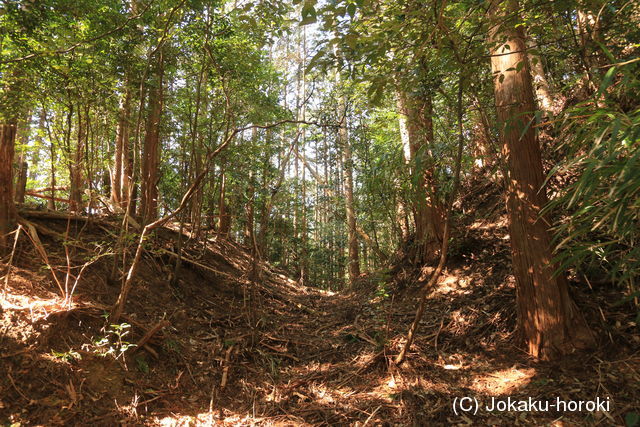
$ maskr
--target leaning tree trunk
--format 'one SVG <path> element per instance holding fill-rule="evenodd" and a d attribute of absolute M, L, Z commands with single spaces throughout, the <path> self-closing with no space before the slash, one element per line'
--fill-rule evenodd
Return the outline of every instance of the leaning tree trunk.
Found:
<path fill-rule="evenodd" d="M 163 56 L 161 51 L 156 67 L 156 75 L 150 91 L 149 100 L 149 112 L 143 149 L 141 187 L 142 194 L 141 201 L 141 214 L 144 223 L 151 222 L 157 218 L 158 212 L 158 173 L 160 153 L 160 126 L 163 104 Z"/>
<path fill-rule="evenodd" d="M 489 36 L 496 106 L 502 141 L 502 151 L 507 163 L 507 205 L 514 271 L 516 280 L 518 321 L 519 332 L 531 356 L 547 360 L 557 358 L 593 344 L 593 338 L 583 318 L 579 313 L 569 295 L 567 281 L 562 274 L 556 276 L 557 265 L 553 262 L 548 223 L 540 213 L 547 200 L 545 193 L 541 188 L 544 180 L 539 142 L 531 123 L 535 106 L 525 42 L 521 26 L 516 27 L 518 7 L 517 0 L 499 0 L 492 3 L 489 12 L 493 22 L 503 23 L 492 27 Z"/>
<path fill-rule="evenodd" d="M 16 128 L 16 124 L 0 124 L 0 254 L 5 254 L 9 247 L 7 234 L 11 232 L 15 224 L 16 218 L 16 213 L 13 195 L 13 159 L 15 146 Z"/>

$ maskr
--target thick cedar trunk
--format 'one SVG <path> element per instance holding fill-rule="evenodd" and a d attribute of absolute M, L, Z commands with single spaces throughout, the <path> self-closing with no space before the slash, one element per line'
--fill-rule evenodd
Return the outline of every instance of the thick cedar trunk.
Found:
<path fill-rule="evenodd" d="M 141 215 L 144 223 L 148 223 L 156 219 L 158 215 L 158 173 L 160 154 L 160 126 L 163 104 L 163 74 L 164 68 L 162 51 L 157 60 L 154 80 L 151 84 L 149 95 L 148 108 L 149 113 L 148 116 L 143 149 L 142 163 L 141 192 Z"/>
<path fill-rule="evenodd" d="M 413 261 L 417 264 L 422 264 L 436 259 L 436 253 L 441 245 L 443 230 L 443 209 L 436 199 L 436 186 L 433 169 L 433 161 L 429 145 L 434 141 L 433 122 L 432 118 L 433 110 L 431 96 L 425 95 L 420 97 L 399 92 L 398 103 L 401 118 L 406 124 L 406 129 L 401 129 L 401 137 L 406 140 L 409 154 L 416 191 L 414 212 L 415 220 L 416 250 Z"/>
<path fill-rule="evenodd" d="M 540 214 L 540 210 L 548 202 L 545 193 L 541 188 L 544 181 L 540 149 L 534 129 L 530 125 L 535 108 L 529 66 L 526 57 L 526 47 L 521 27 L 515 27 L 518 8 L 516 0 L 492 2 L 490 12 L 492 22 L 505 22 L 501 25 L 492 27 L 490 34 L 492 71 L 494 75 L 494 88 L 498 121 L 501 129 L 502 150 L 508 166 L 507 189 L 508 193 L 507 204 L 514 270 L 517 288 L 518 327 L 528 351 L 532 356 L 544 359 L 556 358 L 592 344 L 593 338 L 584 320 L 578 312 L 568 293 L 568 286 L 564 275 L 553 275 L 558 267 L 553 263 L 547 221 Z"/>
<path fill-rule="evenodd" d="M 15 224 L 16 217 L 16 213 L 13 195 L 13 159 L 15 146 L 16 128 L 16 124 L 0 124 L 0 254 L 5 254 L 9 247 L 7 234 L 11 232 Z"/>

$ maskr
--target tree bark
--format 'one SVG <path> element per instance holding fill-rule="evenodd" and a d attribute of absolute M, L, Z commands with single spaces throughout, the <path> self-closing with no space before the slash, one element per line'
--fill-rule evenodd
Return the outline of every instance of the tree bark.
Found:
<path fill-rule="evenodd" d="M 16 214 L 13 192 L 13 159 L 15 147 L 16 124 L 0 124 L 0 253 L 4 255 L 9 249 L 9 239 L 7 234 L 11 232 L 15 226 Z"/>
<path fill-rule="evenodd" d="M 69 195 L 70 204 L 69 209 L 72 212 L 79 212 L 83 210 L 82 196 L 84 181 L 83 172 L 85 147 L 87 136 L 87 123 L 82 121 L 83 117 L 82 111 L 79 107 L 78 112 L 77 139 L 77 144 L 72 158 L 70 162 L 69 169 L 70 178 Z M 88 113 L 84 118 L 88 121 Z"/>
<path fill-rule="evenodd" d="M 219 214 L 218 231 L 222 236 L 228 236 L 231 230 L 231 226 L 232 222 L 230 214 L 228 212 L 228 208 L 226 200 L 226 156 L 222 162 L 221 168 L 220 191 L 218 209 Z"/>
<path fill-rule="evenodd" d="M 429 145 L 434 141 L 433 122 L 432 118 L 433 108 L 431 97 L 427 95 L 411 95 L 399 90 L 398 103 L 401 118 L 406 124 L 406 129 L 401 129 L 401 135 L 407 142 L 410 162 L 415 190 L 415 204 L 414 208 L 415 226 L 415 244 L 416 250 L 413 256 L 413 262 L 420 265 L 435 259 L 436 253 L 441 245 L 443 233 L 443 209 L 436 199 L 436 186 L 433 168 L 433 160 Z"/>
<path fill-rule="evenodd" d="M 111 174 L 111 200 L 114 205 L 124 208 L 127 204 L 127 200 L 131 176 L 131 170 L 129 150 L 129 137 L 130 107 L 131 96 L 128 83 L 125 79 L 124 86 L 124 93 L 121 99 L 120 103 L 116 133 L 116 137 L 113 168 Z"/>
<path fill-rule="evenodd" d="M 555 101 L 549 80 L 547 80 L 542 61 L 539 55 L 528 52 L 527 55 L 530 67 L 532 80 L 533 80 L 533 85 L 538 103 L 538 106 L 541 111 L 547 115 L 554 112 Z"/>
<path fill-rule="evenodd" d="M 492 22 L 503 22 L 493 26 L 489 34 L 496 106 L 502 141 L 502 151 L 508 165 L 507 188 L 507 205 L 513 262 L 517 293 L 518 329 L 528 351 L 532 356 L 545 360 L 557 358 L 593 344 L 593 338 L 583 318 L 578 312 L 569 295 L 567 281 L 563 275 L 554 275 L 557 267 L 553 262 L 547 221 L 540 214 L 541 209 L 547 202 L 546 194 L 541 188 L 544 180 L 539 142 L 531 124 L 535 107 L 529 67 L 526 55 L 526 46 L 521 26 L 517 26 L 518 5 L 516 0 L 499 0 L 491 3 L 489 12 Z"/>
<path fill-rule="evenodd" d="M 163 84 L 164 62 L 162 50 L 160 50 L 155 68 L 155 77 L 149 92 L 148 111 L 148 116 L 143 149 L 142 164 L 141 191 L 141 211 L 143 223 L 147 223 L 156 219 L 158 215 L 158 172 L 160 156 L 160 128 L 163 105 Z"/>
<path fill-rule="evenodd" d="M 31 117 L 31 111 L 28 111 L 25 115 L 18 129 L 17 139 L 19 139 L 20 146 L 20 152 L 18 156 L 17 163 L 18 167 L 16 172 L 15 195 L 14 195 L 16 203 L 20 204 L 24 203 L 27 179 L 28 175 L 28 164 L 26 161 L 26 147 L 29 141 L 29 137 Z"/>
<path fill-rule="evenodd" d="M 47 207 L 50 211 L 55 211 L 56 185 L 56 152 L 54 142 L 51 138 L 50 141 L 50 194 L 51 198 L 48 200 Z"/>
<path fill-rule="evenodd" d="M 353 162 L 351 149 L 346 122 L 346 101 L 343 97 L 341 101 L 342 122 L 338 132 L 339 139 L 342 151 L 342 158 L 344 169 L 343 185 L 344 191 L 348 238 L 348 269 L 350 285 L 353 285 L 355 281 L 360 275 L 359 250 L 357 235 L 357 225 L 354 205 L 353 182 Z"/>
<path fill-rule="evenodd" d="M 19 165 L 15 187 L 15 201 L 19 204 L 23 204 L 25 200 L 25 196 L 27 180 L 28 176 L 28 162 L 21 160 L 24 158 L 22 154 L 19 161 Z"/>

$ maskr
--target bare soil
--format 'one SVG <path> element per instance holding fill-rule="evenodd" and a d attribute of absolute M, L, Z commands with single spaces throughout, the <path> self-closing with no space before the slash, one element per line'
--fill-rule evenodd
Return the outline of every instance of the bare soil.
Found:
<path fill-rule="evenodd" d="M 33 245 L 24 235 L 19 242 L 0 311 L 0 425 L 9 425 L 360 425 L 623 425 L 640 412 L 640 355 L 634 302 L 613 306 L 621 299 L 621 290 L 574 282 L 573 293 L 600 341 L 600 349 L 552 364 L 533 361 L 516 346 L 514 281 L 510 268 L 505 220 L 497 203 L 480 208 L 486 218 L 467 224 L 452 250 L 449 265 L 431 297 L 415 343 L 405 363 L 399 367 L 391 363 L 413 318 L 417 290 L 408 267 L 364 275 L 355 291 L 339 294 L 301 286 L 265 263 L 255 270 L 247 249 L 211 234 L 205 248 L 187 245 L 186 253 L 191 262 L 184 262 L 177 286 L 171 286 L 174 258 L 165 252 L 175 250 L 176 230 L 164 229 L 153 238 L 126 308 L 125 325 L 111 326 L 105 315 L 118 295 L 119 284 L 110 279 L 113 257 L 105 254 L 84 270 L 71 304 L 64 304 L 52 275 Z M 610 412 L 486 412 L 456 415 L 452 409 L 454 398 L 467 396 L 489 404 L 491 397 L 578 400 L 611 399 Z M 72 221 L 70 233 L 81 247 L 67 245 L 74 277 L 89 258 L 105 251 L 118 227 Z M 65 279 L 67 268 L 65 247 L 56 237 L 40 235 L 58 280 Z M 126 348 L 164 318 L 170 322 L 143 348 Z M 61 234 L 66 230 L 67 220 L 30 220 Z"/>

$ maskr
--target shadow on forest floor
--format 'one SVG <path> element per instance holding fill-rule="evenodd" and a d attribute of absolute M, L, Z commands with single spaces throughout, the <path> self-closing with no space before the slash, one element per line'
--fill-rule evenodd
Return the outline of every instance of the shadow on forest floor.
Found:
<path fill-rule="evenodd" d="M 173 260 L 162 251 L 171 250 L 172 231 L 164 229 L 145 261 L 127 306 L 129 333 L 120 339 L 103 316 L 119 291 L 107 281 L 112 259 L 105 257 L 87 269 L 71 308 L 62 307 L 49 271 L 42 268 L 37 254 L 28 241 L 20 241 L 16 267 L 11 274 L 0 317 L 0 423 L 30 425 L 133 425 L 282 424 L 369 425 L 530 424 L 623 424 L 626 415 L 640 412 L 640 360 L 634 326 L 628 326 L 633 313 L 625 306 L 614 312 L 607 308 L 620 296 L 601 290 L 576 289 L 578 301 L 601 340 L 601 348 L 593 353 L 576 355 L 556 364 L 536 363 L 512 345 L 515 316 L 513 278 L 510 273 L 504 223 L 476 223 L 461 240 L 437 289 L 433 292 L 417 338 L 405 364 L 398 368 L 389 362 L 399 350 L 413 316 L 415 289 L 386 289 L 377 275 L 364 276 L 357 290 L 345 295 L 301 287 L 266 265 L 258 281 L 250 282 L 251 259 L 239 245 L 213 239 L 207 251 L 190 250 L 177 289 L 168 285 Z M 451 410 L 455 397 L 474 397 L 487 405 L 491 398 L 589 400 L 611 398 L 610 412 L 480 412 L 458 416 Z M 165 318 L 172 324 L 152 339 L 149 347 L 116 359 L 114 355 L 100 356 L 111 347 L 116 354 L 129 342 L 135 342 L 153 325 Z M 65 265 L 64 247 L 57 242 L 42 238 L 53 265 Z M 87 226 L 80 237 L 86 243 L 110 239 L 103 227 Z M 63 233 L 66 221 L 48 221 L 46 226 Z M 78 249 L 74 257 L 76 265 L 82 264 L 85 253 Z"/>

